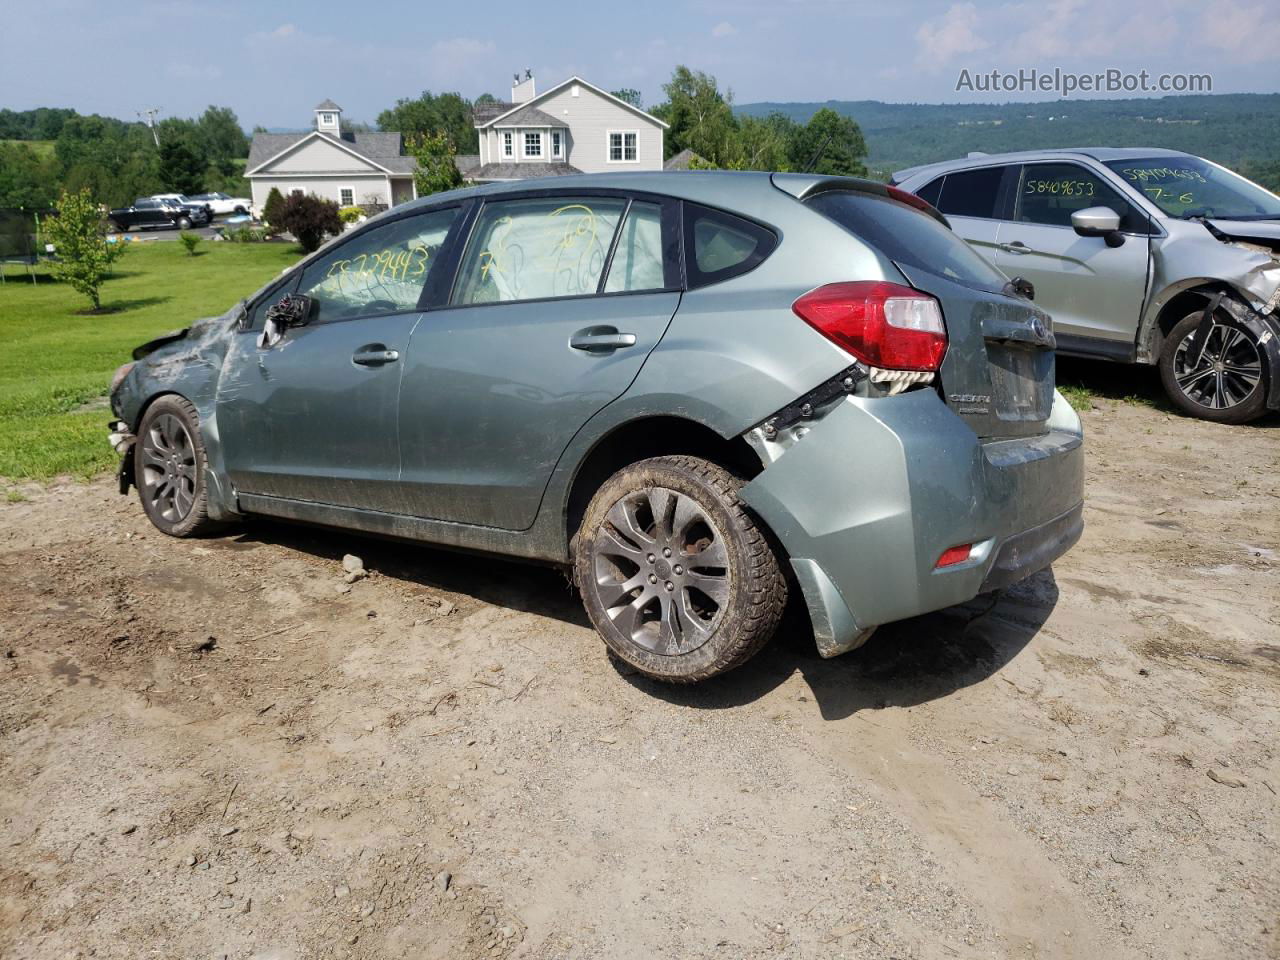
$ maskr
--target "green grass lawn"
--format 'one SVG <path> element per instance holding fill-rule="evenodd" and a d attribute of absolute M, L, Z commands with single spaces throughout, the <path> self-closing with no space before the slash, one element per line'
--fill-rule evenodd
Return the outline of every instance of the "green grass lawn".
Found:
<path fill-rule="evenodd" d="M 37 269 L 39 283 L 32 285 L 25 272 L 9 266 L 0 290 L 0 479 L 47 479 L 64 473 L 84 478 L 115 465 L 116 459 L 107 444 L 105 426 L 111 416 L 108 408 L 80 409 L 105 396 L 113 370 L 130 359 L 131 348 L 170 330 L 186 326 L 199 317 L 218 315 L 299 258 L 295 246 L 283 244 L 204 243 L 197 257 L 189 257 L 179 243 L 138 243 L 115 266 L 115 275 L 102 286 L 103 314 L 87 315 L 88 301 L 65 284 L 53 282 L 46 266 Z"/>

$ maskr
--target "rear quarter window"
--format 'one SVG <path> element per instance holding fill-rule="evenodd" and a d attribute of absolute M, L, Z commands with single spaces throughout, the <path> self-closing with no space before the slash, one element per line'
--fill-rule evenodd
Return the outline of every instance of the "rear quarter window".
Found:
<path fill-rule="evenodd" d="M 720 282 L 746 273 L 761 263 L 775 248 L 778 240 L 773 232 L 760 224 L 720 211 L 686 202 L 684 210 L 684 225 L 687 281 L 689 288 Z"/>
<path fill-rule="evenodd" d="M 995 292 L 1003 290 L 1006 278 L 949 229 L 933 217 L 902 202 L 874 194 L 846 191 L 832 191 L 818 194 L 805 201 L 806 205 L 835 222 L 894 262 L 940 275 L 970 287 Z"/>

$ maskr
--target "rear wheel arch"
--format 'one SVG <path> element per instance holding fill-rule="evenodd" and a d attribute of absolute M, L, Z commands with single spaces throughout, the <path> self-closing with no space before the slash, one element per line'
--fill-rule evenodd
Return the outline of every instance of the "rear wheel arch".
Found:
<path fill-rule="evenodd" d="M 630 420 L 616 427 L 597 440 L 576 468 L 566 501 L 565 532 L 572 556 L 573 542 L 591 499 L 603 484 L 618 471 L 638 461 L 664 456 L 686 455 L 695 456 L 721 466 L 748 481 L 763 469 L 758 457 L 742 437 L 727 439 L 705 424 L 679 416 L 661 415 Z"/>

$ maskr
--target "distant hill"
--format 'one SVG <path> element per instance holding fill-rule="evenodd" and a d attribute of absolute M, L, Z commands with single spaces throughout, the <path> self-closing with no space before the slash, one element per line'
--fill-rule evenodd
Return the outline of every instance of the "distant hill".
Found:
<path fill-rule="evenodd" d="M 931 104 L 848 101 L 736 104 L 737 112 L 761 117 L 775 111 L 802 123 L 824 106 L 858 121 L 869 147 L 868 166 L 880 180 L 902 167 L 960 157 L 972 151 L 990 152 L 1076 146 L 1145 146 L 1177 149 L 1204 156 L 1264 183 L 1272 189 L 1280 189 L 1280 94 L 1226 94 L 1137 99 L 1062 100 L 1050 102 L 995 104 Z"/>

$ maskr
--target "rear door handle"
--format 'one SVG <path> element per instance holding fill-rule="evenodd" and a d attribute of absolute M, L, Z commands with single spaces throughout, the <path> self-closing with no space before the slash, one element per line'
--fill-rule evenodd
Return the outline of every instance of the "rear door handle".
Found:
<path fill-rule="evenodd" d="M 1031 248 L 1021 241 L 1016 240 L 1006 243 L 1001 243 L 999 246 L 1002 251 L 1009 253 L 1021 255 L 1031 253 Z"/>
<path fill-rule="evenodd" d="M 356 365 L 370 366 L 379 366 L 397 361 L 399 357 L 398 351 L 387 349 L 384 344 L 377 343 L 365 345 L 357 349 L 351 358 Z"/>
<path fill-rule="evenodd" d="M 592 352 L 601 352 L 634 346 L 637 341 L 636 335 L 629 333 L 623 333 L 612 327 L 589 327 L 574 333 L 571 337 L 569 343 L 572 348 Z"/>

